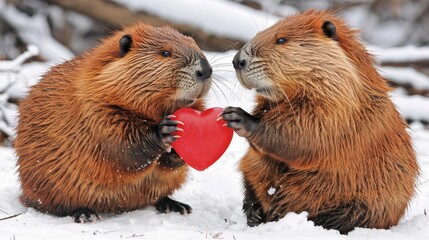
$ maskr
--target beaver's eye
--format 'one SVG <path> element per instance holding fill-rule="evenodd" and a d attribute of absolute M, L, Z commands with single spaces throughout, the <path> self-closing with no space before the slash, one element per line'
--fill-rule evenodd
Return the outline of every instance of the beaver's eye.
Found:
<path fill-rule="evenodd" d="M 164 57 L 170 57 L 171 55 L 172 54 L 168 51 L 162 51 L 161 55 Z"/>
<path fill-rule="evenodd" d="M 286 43 L 286 39 L 284 38 L 281 38 L 277 39 L 276 45 L 277 43 L 277 45 L 281 45 L 285 43 Z"/>

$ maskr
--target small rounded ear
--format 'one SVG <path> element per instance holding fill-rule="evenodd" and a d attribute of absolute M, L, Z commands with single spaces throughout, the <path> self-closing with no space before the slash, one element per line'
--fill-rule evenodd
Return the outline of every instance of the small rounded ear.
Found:
<path fill-rule="evenodd" d="M 129 51 L 131 47 L 132 43 L 132 37 L 128 34 L 127 34 L 123 36 L 122 37 L 119 42 L 120 48 L 119 56 L 122 57 L 126 55 Z"/>
<path fill-rule="evenodd" d="M 325 21 L 322 26 L 323 31 L 326 36 L 335 40 L 336 40 L 336 28 L 334 24 L 329 21 Z"/>

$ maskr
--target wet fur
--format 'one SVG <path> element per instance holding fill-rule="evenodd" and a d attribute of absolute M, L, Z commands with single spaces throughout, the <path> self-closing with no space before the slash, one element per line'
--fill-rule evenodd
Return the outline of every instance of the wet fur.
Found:
<path fill-rule="evenodd" d="M 154 204 L 170 195 L 185 182 L 188 168 L 175 152 L 167 152 L 157 136 L 158 124 L 165 116 L 184 106 L 177 94 L 179 87 L 183 93 L 192 88 L 192 84 L 178 86 L 189 80 L 179 71 L 196 58 L 204 58 L 201 51 L 192 39 L 184 36 L 169 27 L 155 28 L 141 23 L 127 28 L 102 41 L 99 46 L 81 56 L 54 67 L 32 88 L 27 98 L 20 103 L 19 116 L 15 146 L 18 159 L 18 170 L 22 188 L 22 201 L 27 206 L 33 207 L 41 211 L 61 216 L 73 214 L 78 209 L 88 209 L 99 213 L 129 211 Z M 118 44 L 121 38 L 125 33 L 132 37 L 132 43 L 121 50 Z M 199 98 L 191 107 L 199 110 L 203 110 L 203 102 Z M 165 58 L 160 54 L 165 49 L 172 53 L 172 58 Z"/>
<path fill-rule="evenodd" d="M 280 219 L 290 212 L 309 212 L 308 218 L 317 225 L 347 233 L 356 227 L 387 228 L 397 224 L 406 211 L 409 201 L 414 196 L 418 166 L 406 124 L 387 95 L 389 88 L 374 67 L 374 61 L 356 37 L 356 31 L 352 30 L 340 19 L 328 12 L 310 11 L 291 16 L 260 33 L 248 43 L 255 58 L 254 71 L 263 75 L 267 85 L 271 86 L 268 97 L 257 96 L 257 105 L 252 114 L 257 127 L 247 132 L 242 130 L 251 147 L 241 161 L 240 168 L 244 175 L 245 195 L 243 207 L 250 226 Z M 336 25 L 336 38 L 332 39 L 324 34 L 322 27 L 327 20 Z M 276 39 L 284 36 L 288 41 L 283 45 L 276 45 Z M 272 196 L 266 192 L 272 187 L 277 190 Z"/>

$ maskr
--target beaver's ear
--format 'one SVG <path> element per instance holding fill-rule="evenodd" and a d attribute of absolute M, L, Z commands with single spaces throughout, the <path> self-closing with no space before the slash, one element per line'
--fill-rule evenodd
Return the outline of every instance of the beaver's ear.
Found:
<path fill-rule="evenodd" d="M 334 24 L 329 21 L 325 21 L 322 26 L 323 31 L 326 36 L 335 40 L 336 40 L 336 28 Z"/>
<path fill-rule="evenodd" d="M 131 47 L 132 43 L 132 39 L 131 35 L 127 34 L 123 36 L 122 37 L 119 42 L 120 47 L 119 56 L 122 57 L 126 55 L 129 51 Z"/>

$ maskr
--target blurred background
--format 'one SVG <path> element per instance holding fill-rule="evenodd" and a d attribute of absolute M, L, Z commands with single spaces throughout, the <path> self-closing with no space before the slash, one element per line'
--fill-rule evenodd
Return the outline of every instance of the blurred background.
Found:
<path fill-rule="evenodd" d="M 102 38 L 125 25 L 141 21 L 157 26 L 170 25 L 186 35 L 192 36 L 200 47 L 207 52 L 228 52 L 238 49 L 259 31 L 268 27 L 281 18 L 310 8 L 335 10 L 336 14 L 342 16 L 352 26 L 361 29 L 360 36 L 369 49 L 378 59 L 380 66 L 380 72 L 401 95 L 418 96 L 418 101 L 407 98 L 399 103 L 409 123 L 417 121 L 427 128 L 429 121 L 428 114 L 421 114 L 427 110 L 429 91 L 429 6 L 428 0 L 231 0 L 144 0 L 140 1 L 108 0 L 0 0 L 0 142 L 7 145 L 14 133 L 13 128 L 15 120 L 16 106 L 21 98 L 25 96 L 25 89 L 34 84 L 47 67 L 43 64 L 54 64 L 71 58 L 82 53 L 96 44 Z M 27 51 L 27 55 L 18 60 L 18 56 Z"/>

